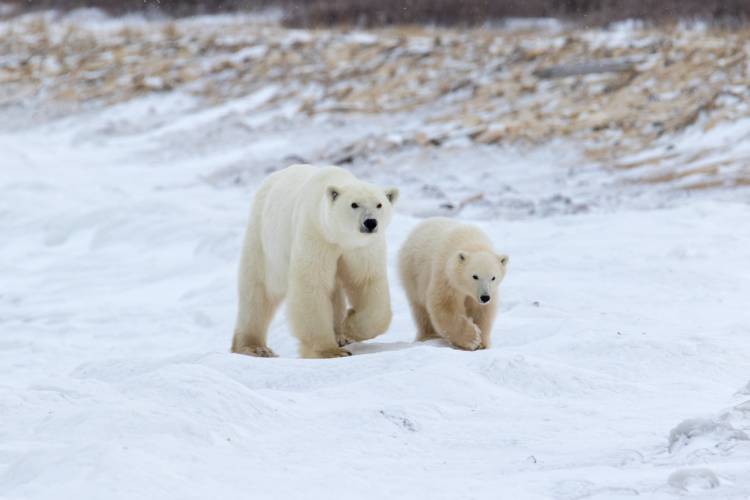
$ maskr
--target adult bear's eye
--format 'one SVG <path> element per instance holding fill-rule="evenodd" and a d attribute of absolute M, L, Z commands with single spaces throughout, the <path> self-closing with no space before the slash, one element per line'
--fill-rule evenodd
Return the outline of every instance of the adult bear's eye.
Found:
<path fill-rule="evenodd" d="M 495 281 L 496 277 L 494 275 L 492 278 L 492 281 Z"/>
<path fill-rule="evenodd" d="M 477 275 L 473 275 L 473 279 L 478 280 L 479 278 Z"/>
<path fill-rule="evenodd" d="M 382 203 L 378 203 L 376 207 L 376 208 L 381 209 L 382 207 Z"/>
<path fill-rule="evenodd" d="M 360 206 L 356 203 L 352 203 L 351 206 L 352 209 L 356 209 Z"/>

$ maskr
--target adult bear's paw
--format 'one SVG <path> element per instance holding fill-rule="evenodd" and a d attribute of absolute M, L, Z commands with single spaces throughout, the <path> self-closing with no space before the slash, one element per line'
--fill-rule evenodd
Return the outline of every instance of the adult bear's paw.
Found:
<path fill-rule="evenodd" d="M 265 346 L 249 346 L 247 347 L 242 347 L 235 351 L 236 353 L 257 357 L 263 357 L 268 358 L 277 357 L 277 355 L 269 348 Z"/>

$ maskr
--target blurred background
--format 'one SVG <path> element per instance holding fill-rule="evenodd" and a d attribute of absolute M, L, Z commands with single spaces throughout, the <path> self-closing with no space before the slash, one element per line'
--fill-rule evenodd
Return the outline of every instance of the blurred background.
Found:
<path fill-rule="evenodd" d="M 654 205 L 702 192 L 733 197 L 750 185 L 746 145 L 749 88 L 750 4 L 739 0 L 670 0 L 662 2 L 623 0 L 432 1 L 428 0 L 307 0 L 126 2 L 116 0 L 14 1 L 2 3 L 0 99 L 6 126 L 17 127 L 77 112 L 168 95 L 191 99 L 180 117 L 211 107 L 217 111 L 174 134 L 163 128 L 159 139 L 185 145 L 160 155 L 206 152 L 208 147 L 243 148 L 243 160 L 223 159 L 206 179 L 217 185 L 249 185 L 269 171 L 295 161 L 343 164 L 376 181 L 397 176 L 411 186 L 410 211 L 418 215 L 464 211 L 475 217 L 579 212 L 621 204 Z M 142 124 L 176 119 L 157 105 L 145 116 L 133 120 Z M 106 125 L 113 131 L 126 125 L 115 120 Z"/>
<path fill-rule="evenodd" d="M 360 0 L 147 0 L 136 2 L 121 0 L 6 0 L 22 8 L 63 8 L 98 7 L 117 14 L 143 11 L 174 15 L 190 15 L 220 12 L 251 11 L 275 6 L 283 11 L 285 23 L 290 26 L 305 27 L 342 24 L 372 26 L 390 24 L 423 23 L 453 25 L 474 25 L 511 17 L 553 17 L 579 21 L 584 18 L 589 22 L 603 23 L 626 19 L 638 19 L 656 21 L 671 21 L 688 18 L 735 23 L 745 20 L 750 13 L 750 5 L 741 0 L 665 0 L 657 3 L 644 0 L 483 0 L 386 0 L 378 3 Z"/>

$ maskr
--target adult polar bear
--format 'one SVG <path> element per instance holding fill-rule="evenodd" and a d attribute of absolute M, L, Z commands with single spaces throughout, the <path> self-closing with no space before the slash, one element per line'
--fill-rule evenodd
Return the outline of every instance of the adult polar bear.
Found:
<path fill-rule="evenodd" d="M 276 355 L 267 346 L 267 329 L 279 304 L 286 296 L 291 329 L 300 342 L 300 356 L 308 358 L 325 358 L 351 355 L 342 346 L 349 342 L 367 340 L 385 332 L 391 321 L 390 297 L 387 279 L 386 245 L 384 231 L 391 220 L 391 208 L 398 195 L 397 188 L 384 189 L 361 181 L 342 168 L 294 165 L 268 176 L 256 193 L 245 238 L 239 273 L 239 308 L 232 346 L 232 352 L 264 357 Z M 346 297 L 352 307 L 347 311 Z"/>

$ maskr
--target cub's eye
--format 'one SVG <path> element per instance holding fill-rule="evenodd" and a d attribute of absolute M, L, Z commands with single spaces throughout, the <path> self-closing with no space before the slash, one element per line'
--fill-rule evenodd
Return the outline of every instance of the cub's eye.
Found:
<path fill-rule="evenodd" d="M 356 209 L 360 206 L 356 203 L 352 203 L 351 206 L 352 209 Z"/>
<path fill-rule="evenodd" d="M 479 278 L 477 275 L 473 275 L 473 279 L 478 280 Z"/>
<path fill-rule="evenodd" d="M 492 278 L 492 281 L 495 281 L 496 277 L 494 275 Z"/>
<path fill-rule="evenodd" d="M 376 208 L 381 209 L 382 207 L 382 203 L 378 203 L 376 207 Z"/>

